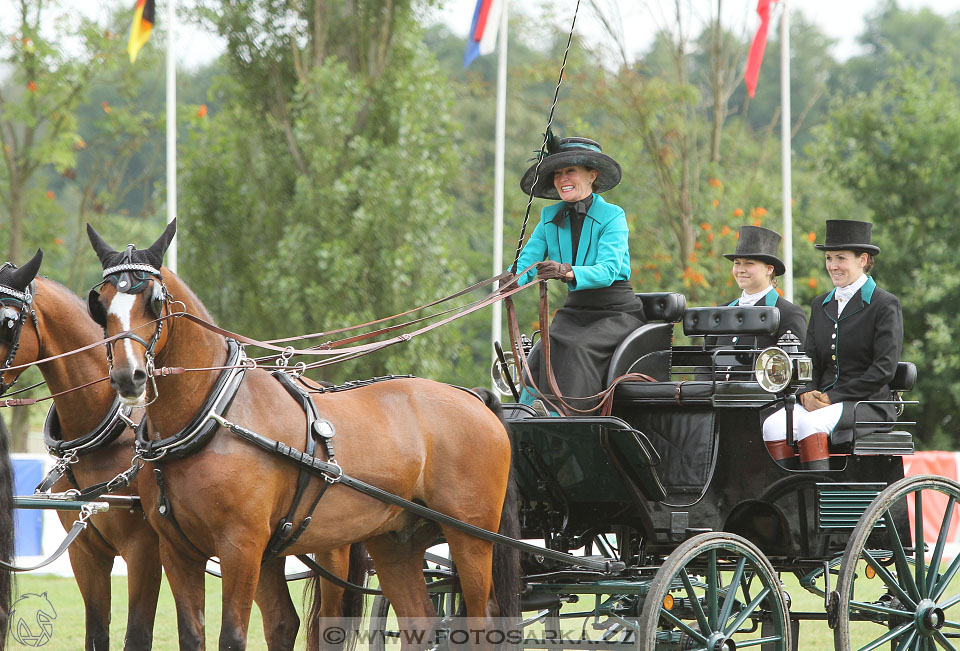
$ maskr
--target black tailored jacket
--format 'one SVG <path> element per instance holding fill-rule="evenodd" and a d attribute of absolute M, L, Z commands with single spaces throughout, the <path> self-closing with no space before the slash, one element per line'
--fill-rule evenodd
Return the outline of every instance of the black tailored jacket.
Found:
<path fill-rule="evenodd" d="M 895 405 L 861 405 L 854 415 L 855 402 L 863 400 L 893 400 L 889 385 L 894 377 L 902 350 L 903 326 L 901 307 L 896 296 L 878 287 L 871 277 L 837 317 L 838 304 L 834 297 L 835 290 L 814 299 L 804 349 L 813 361 L 813 379 L 799 393 L 815 390 L 825 392 L 833 404 L 844 402 L 843 416 L 831 438 L 836 443 L 849 442 L 857 434 L 893 427 L 874 426 L 864 427 L 858 433 L 853 431 L 854 421 L 895 421 Z"/>

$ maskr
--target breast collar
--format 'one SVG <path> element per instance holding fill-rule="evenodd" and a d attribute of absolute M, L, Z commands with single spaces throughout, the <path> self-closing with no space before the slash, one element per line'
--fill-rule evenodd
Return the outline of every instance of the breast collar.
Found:
<path fill-rule="evenodd" d="M 209 395 L 197 413 L 187 426 L 177 434 L 155 441 L 148 438 L 148 419 L 144 417 L 136 431 L 136 452 L 145 461 L 158 461 L 165 457 L 171 459 L 182 458 L 198 450 L 211 440 L 219 425 L 217 421 L 212 418 L 213 414 L 223 416 L 234 399 L 245 374 L 247 359 L 243 349 L 236 340 L 228 338 L 227 343 L 229 348 L 227 362 L 223 365 L 230 367 L 222 371 Z"/>
<path fill-rule="evenodd" d="M 129 418 L 134 408 L 123 405 L 117 395 L 107 414 L 94 430 L 74 440 L 68 441 L 63 441 L 60 418 L 55 404 L 50 406 L 43 428 L 44 442 L 50 454 L 59 458 L 72 454 L 76 456 L 82 456 L 101 449 L 116 440 L 124 430 L 127 425 L 121 414 Z"/>

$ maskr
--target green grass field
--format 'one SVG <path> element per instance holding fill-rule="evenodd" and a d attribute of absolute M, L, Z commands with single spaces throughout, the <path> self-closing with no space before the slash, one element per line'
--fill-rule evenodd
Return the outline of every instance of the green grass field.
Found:
<path fill-rule="evenodd" d="M 83 603 L 76 585 L 72 579 L 43 575 L 22 575 L 17 578 L 16 595 L 45 593 L 58 612 L 53 624 L 53 638 L 41 648 L 49 651 L 75 651 L 83 649 L 84 619 Z M 154 649 L 164 651 L 177 649 L 176 619 L 173 599 L 165 580 L 161 592 L 154 637 Z M 111 649 L 121 649 L 126 619 L 126 577 L 114 577 L 111 628 Z M 205 619 L 207 623 L 207 648 L 215 648 L 219 633 L 221 591 L 219 579 L 207 576 Z M 801 649 L 810 650 L 833 649 L 832 633 L 824 622 L 804 622 L 801 626 Z M 792 577 L 785 577 L 787 589 L 793 600 L 793 607 L 799 610 L 820 611 L 823 607 L 818 598 L 803 591 Z M 251 620 L 248 648 L 252 651 L 265 650 L 262 621 L 258 610 L 254 608 Z M 302 594 L 305 582 L 290 583 L 295 604 L 303 606 Z M 8 642 L 8 651 L 27 648 L 11 638 Z M 296 649 L 305 648 L 302 631 Z M 578 606 L 591 603 L 586 597 Z"/>

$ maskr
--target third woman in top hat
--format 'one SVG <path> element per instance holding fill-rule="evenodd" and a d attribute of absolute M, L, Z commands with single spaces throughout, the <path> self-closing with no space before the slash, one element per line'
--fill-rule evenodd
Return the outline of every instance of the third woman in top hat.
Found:
<path fill-rule="evenodd" d="M 740 297 L 730 302 L 729 306 L 776 306 L 780 313 L 780 327 L 775 335 L 748 337 L 727 337 L 708 342 L 709 345 L 726 345 L 749 346 L 762 349 L 776 344 L 783 335 L 790 333 L 802 341 L 806 331 L 807 323 L 802 308 L 780 296 L 775 286 L 776 278 L 785 272 L 785 264 L 777 255 L 782 235 L 772 230 L 757 226 L 744 226 L 740 228 L 736 252 L 723 255 L 733 262 L 732 275 L 742 291 Z"/>
<path fill-rule="evenodd" d="M 825 243 L 815 247 L 824 252 L 826 268 L 835 289 L 814 299 L 804 347 L 813 362 L 813 379 L 799 393 L 799 402 L 794 409 L 793 427 L 803 469 L 829 470 L 829 443 L 848 443 L 857 435 L 855 422 L 871 422 L 870 431 L 892 427 L 896 412 L 890 385 L 895 375 L 902 347 L 903 331 L 901 307 L 896 296 L 880 288 L 868 274 L 880 249 L 871 244 L 872 223 L 848 220 L 827 220 Z M 785 444 L 786 420 L 782 408 L 766 419 L 763 425 L 763 439 L 775 460 L 793 456 L 793 449 Z M 858 401 L 891 401 L 886 404 L 861 404 L 857 408 Z"/>

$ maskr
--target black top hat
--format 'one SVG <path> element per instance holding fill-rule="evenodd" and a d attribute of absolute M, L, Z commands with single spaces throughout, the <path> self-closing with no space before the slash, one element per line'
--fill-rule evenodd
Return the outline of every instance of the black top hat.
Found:
<path fill-rule="evenodd" d="M 535 162 L 523 175 L 520 184 L 523 191 L 529 195 L 536 173 L 537 179 L 533 194 L 537 197 L 548 199 L 556 199 L 560 198 L 553 184 L 553 171 L 572 166 L 582 166 L 598 171 L 595 192 L 601 193 L 614 187 L 621 181 L 622 169 L 615 159 L 602 152 L 600 145 L 596 141 L 579 137 L 560 138 L 548 130 L 546 154 L 540 164 L 539 173 Z"/>
<path fill-rule="evenodd" d="M 727 259 L 732 260 L 740 258 L 754 259 L 773 266 L 776 276 L 785 274 L 785 263 L 776 255 L 782 239 L 781 235 L 773 230 L 756 226 L 742 226 L 739 230 L 739 237 L 736 250 L 733 254 L 723 254 Z"/>
<path fill-rule="evenodd" d="M 880 249 L 870 243 L 871 239 L 872 223 L 852 220 L 826 220 L 826 235 L 824 244 L 815 244 L 815 248 L 821 250 L 844 250 L 863 251 L 875 255 L 879 254 Z"/>

